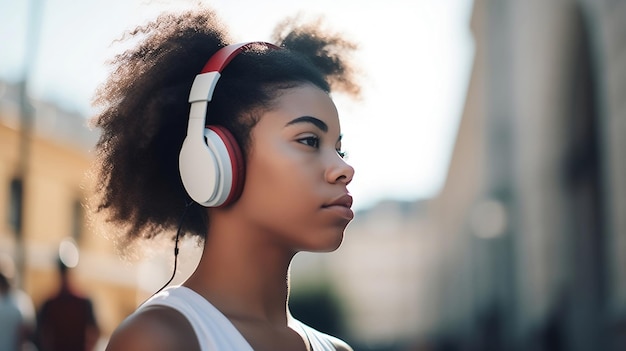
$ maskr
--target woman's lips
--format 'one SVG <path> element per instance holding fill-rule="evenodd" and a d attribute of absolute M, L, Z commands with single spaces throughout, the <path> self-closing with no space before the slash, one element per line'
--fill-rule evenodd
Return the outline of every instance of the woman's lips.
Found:
<path fill-rule="evenodd" d="M 332 200 L 328 203 L 322 206 L 325 209 L 332 211 L 341 217 L 351 221 L 354 217 L 354 213 L 351 208 L 353 203 L 353 198 L 348 194 L 342 194 Z"/>

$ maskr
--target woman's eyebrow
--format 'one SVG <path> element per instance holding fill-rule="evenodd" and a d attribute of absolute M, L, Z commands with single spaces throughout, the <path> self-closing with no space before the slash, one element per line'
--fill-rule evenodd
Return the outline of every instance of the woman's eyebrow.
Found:
<path fill-rule="evenodd" d="M 286 125 L 287 126 L 293 125 L 299 123 L 309 123 L 314 125 L 318 128 L 324 132 L 328 132 L 328 127 L 326 123 L 319 119 L 311 116 L 303 116 L 296 118 L 288 122 Z"/>

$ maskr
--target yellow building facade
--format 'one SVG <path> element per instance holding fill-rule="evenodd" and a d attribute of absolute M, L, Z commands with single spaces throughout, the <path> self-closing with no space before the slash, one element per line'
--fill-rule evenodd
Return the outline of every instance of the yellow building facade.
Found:
<path fill-rule="evenodd" d="M 60 243 L 69 237 L 77 244 L 80 254 L 78 266 L 71 271 L 71 278 L 77 290 L 92 298 L 103 337 L 107 337 L 121 320 L 135 309 L 139 298 L 136 269 L 131 263 L 121 260 L 116 253 L 113 242 L 97 232 L 89 223 L 84 205 L 93 185 L 87 175 L 94 157 L 90 151 L 97 137 L 95 132 L 88 130 L 85 119 L 81 116 L 65 112 L 45 103 L 35 103 L 32 133 L 28 139 L 28 151 L 24 153 L 20 120 L 19 96 L 17 86 L 0 83 L 0 254 L 11 257 L 16 263 L 17 273 L 15 283 L 30 295 L 36 309 L 48 297 L 56 292 L 58 285 L 56 266 Z M 19 204 L 19 191 L 16 185 L 22 182 L 22 210 L 21 230 L 16 221 Z"/>

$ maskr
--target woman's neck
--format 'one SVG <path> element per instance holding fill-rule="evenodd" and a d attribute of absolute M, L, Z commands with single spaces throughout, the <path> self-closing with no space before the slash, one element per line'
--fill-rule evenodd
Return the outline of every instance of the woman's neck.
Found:
<path fill-rule="evenodd" d="M 217 232 L 212 230 L 205 241 L 203 254 L 196 270 L 184 284 L 202 295 L 224 314 L 231 319 L 239 319 L 287 325 L 287 302 L 289 291 L 289 267 L 294 254 L 263 240 L 263 233 L 252 233 L 241 228 L 231 228 L 228 232 Z"/>

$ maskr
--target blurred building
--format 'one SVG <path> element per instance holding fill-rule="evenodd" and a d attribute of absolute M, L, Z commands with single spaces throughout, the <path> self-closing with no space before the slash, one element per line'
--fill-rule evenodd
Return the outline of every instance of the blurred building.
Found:
<path fill-rule="evenodd" d="M 626 1 L 593 0 L 545 1 L 510 0 L 502 1 L 475 0 L 471 26 L 475 39 L 475 60 L 466 102 L 445 186 L 432 207 L 432 226 L 447 244 L 442 254 L 447 257 L 438 278 L 441 289 L 439 296 L 438 337 L 459 350 L 626 350 L 626 107 Z"/>
<path fill-rule="evenodd" d="M 134 310 L 142 293 L 137 286 L 139 269 L 120 260 L 116 254 L 111 241 L 95 233 L 88 223 L 83 205 L 91 187 L 90 181 L 86 174 L 90 169 L 93 157 L 90 151 L 98 136 L 87 128 L 84 116 L 65 111 L 52 104 L 36 101 L 22 109 L 19 85 L 0 82 L 0 252 L 10 255 L 16 262 L 19 268 L 18 284 L 32 297 L 35 307 L 39 307 L 44 299 L 55 293 L 58 287 L 57 264 L 60 243 L 69 237 L 79 246 L 80 254 L 78 266 L 72 272 L 72 277 L 78 288 L 93 299 L 97 317 L 104 334 L 108 334 L 125 316 Z M 32 127 L 30 133 L 23 134 L 20 119 L 24 109 L 32 114 Z M 24 148 L 21 140 L 26 140 L 28 147 Z"/>

